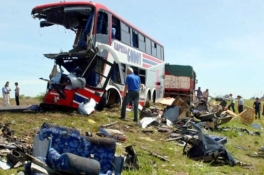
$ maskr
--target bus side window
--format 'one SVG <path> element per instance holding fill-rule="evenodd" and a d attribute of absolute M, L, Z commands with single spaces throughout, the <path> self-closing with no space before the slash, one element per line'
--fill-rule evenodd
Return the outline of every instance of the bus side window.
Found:
<path fill-rule="evenodd" d="M 138 39 L 139 47 L 139 51 L 140 50 L 144 52 L 145 52 L 146 45 L 145 47 L 146 43 L 145 45 L 145 37 L 143 35 L 139 33 L 138 37 L 139 35 Z"/>
<path fill-rule="evenodd" d="M 138 67 L 131 66 L 131 67 L 133 70 L 135 75 L 139 75 L 139 71 Z"/>
<path fill-rule="evenodd" d="M 151 43 L 150 39 L 146 38 L 145 37 L 146 45 L 146 53 L 150 55 L 151 55 Z"/>
<path fill-rule="evenodd" d="M 131 35 L 130 37 L 131 33 L 131 28 L 127 25 L 125 23 L 121 22 L 121 40 L 124 44 L 131 45 Z"/>
<path fill-rule="evenodd" d="M 120 40 L 120 19 L 119 21 L 116 17 L 112 16 L 112 39 L 115 39 Z"/>
<path fill-rule="evenodd" d="M 114 66 L 111 78 L 112 81 L 116 83 L 121 84 L 121 74 L 119 71 L 118 63 L 117 65 L 114 61 Z"/>
<path fill-rule="evenodd" d="M 157 45 L 157 57 L 158 59 L 162 60 L 161 53 L 161 49 L 160 45 L 157 44 L 156 47 Z"/>
<path fill-rule="evenodd" d="M 141 80 L 141 83 L 144 84 L 146 83 L 146 71 L 142 69 L 139 69 L 139 76 Z"/>
<path fill-rule="evenodd" d="M 132 35 L 132 39 L 133 47 L 138 48 L 138 33 L 137 32 L 133 30 Z"/>
<path fill-rule="evenodd" d="M 152 45 L 151 49 L 152 47 L 151 51 L 151 55 L 155 57 L 157 56 L 157 48 L 156 50 L 157 46 L 155 42 L 154 44 L 153 40 L 151 45 Z"/>
<path fill-rule="evenodd" d="M 98 14 L 97 25 L 97 33 L 100 34 L 108 34 L 108 15 L 104 12 L 100 11 Z"/>
<path fill-rule="evenodd" d="M 161 60 L 164 60 L 164 51 L 162 46 L 160 52 L 161 50 Z"/>

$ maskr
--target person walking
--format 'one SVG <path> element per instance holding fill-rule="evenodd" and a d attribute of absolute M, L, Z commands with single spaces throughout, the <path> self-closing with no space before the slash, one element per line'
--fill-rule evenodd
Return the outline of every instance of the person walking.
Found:
<path fill-rule="evenodd" d="M 6 85 L 2 88 L 3 102 L 3 106 L 7 106 L 8 105 L 7 101 L 7 97 L 9 92 L 7 88 L 7 84 L 4 84 Z"/>
<path fill-rule="evenodd" d="M 243 98 L 239 95 L 237 96 L 238 100 L 238 111 L 240 114 L 243 110 L 244 108 L 244 102 Z"/>
<path fill-rule="evenodd" d="M 120 119 L 125 120 L 126 116 L 126 107 L 128 103 L 132 100 L 134 103 L 133 110 L 134 108 L 134 120 L 132 121 L 138 122 L 138 114 L 139 96 L 141 86 L 141 82 L 140 77 L 136 75 L 133 72 L 133 70 L 130 66 L 127 70 L 127 75 L 125 83 L 125 87 L 122 96 L 123 99 L 121 111 L 121 115 Z"/>
<path fill-rule="evenodd" d="M 231 107 L 232 109 L 232 111 L 235 112 L 235 101 L 232 96 L 232 94 L 229 95 L 230 97 L 229 96 L 230 100 L 230 104 L 228 105 L 228 109 L 229 111 Z"/>
<path fill-rule="evenodd" d="M 15 95 L 16 105 L 19 106 L 20 104 L 19 99 L 20 89 L 17 82 L 15 84 L 16 88 L 15 89 Z"/>
<path fill-rule="evenodd" d="M 260 103 L 259 98 L 256 98 L 254 104 L 253 102 L 253 107 L 255 110 L 255 118 L 256 120 L 258 115 L 258 119 L 260 119 L 260 115 L 261 101 Z"/>

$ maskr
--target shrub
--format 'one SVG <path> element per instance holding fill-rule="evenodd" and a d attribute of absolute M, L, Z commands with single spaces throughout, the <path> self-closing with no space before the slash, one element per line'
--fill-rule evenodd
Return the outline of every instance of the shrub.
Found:
<path fill-rule="evenodd" d="M 36 99 L 40 102 L 42 102 L 45 94 L 44 92 L 42 93 L 41 93 L 34 98 Z"/>

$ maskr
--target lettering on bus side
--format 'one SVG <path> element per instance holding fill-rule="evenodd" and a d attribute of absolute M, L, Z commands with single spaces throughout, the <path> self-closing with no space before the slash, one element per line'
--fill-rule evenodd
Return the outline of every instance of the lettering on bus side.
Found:
<path fill-rule="evenodd" d="M 137 52 L 133 50 L 128 49 L 128 53 L 127 56 L 128 62 L 130 62 L 136 64 L 141 65 L 141 53 Z"/>
<path fill-rule="evenodd" d="M 115 42 L 114 43 L 114 49 L 122 53 L 127 55 L 127 61 L 130 63 L 136 64 L 141 66 L 141 53 L 134 50 L 126 47 L 126 46 L 119 44 Z"/>

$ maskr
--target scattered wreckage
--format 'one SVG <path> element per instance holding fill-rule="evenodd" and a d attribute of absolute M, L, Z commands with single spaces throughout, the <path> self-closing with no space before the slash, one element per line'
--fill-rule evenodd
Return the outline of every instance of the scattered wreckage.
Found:
<path fill-rule="evenodd" d="M 2 130 L 2 134 L 0 146 L 1 150 L 1 156 L 6 156 L 6 161 L 0 160 L 0 167 L 5 170 L 12 168 L 16 168 L 21 166 L 25 166 L 25 174 L 45 175 L 50 174 L 60 175 L 65 174 L 75 174 L 98 175 L 120 175 L 125 168 L 132 168 L 139 169 L 137 154 L 132 146 L 125 147 L 126 154 L 124 156 L 116 155 L 116 141 L 120 140 L 120 138 L 110 136 L 103 131 L 106 137 L 94 137 L 90 134 L 82 135 L 79 130 L 46 123 L 43 123 L 38 132 L 34 137 L 33 145 L 29 145 L 13 137 L 14 131 L 9 129 L 10 124 L 3 125 Z M 100 126 L 100 128 L 106 128 L 116 123 L 105 126 Z M 9 140 L 9 144 L 5 142 Z"/>
<path fill-rule="evenodd" d="M 34 133 L 34 139 L 33 144 L 29 144 L 23 140 L 17 139 L 14 135 L 15 131 L 10 128 L 10 123 L 0 125 L 2 130 L 2 134 L 0 146 L 2 156 L 6 157 L 7 161 L 1 160 L 0 167 L 6 170 L 26 165 L 25 166 L 25 173 L 28 174 L 87 174 L 104 175 L 121 174 L 125 168 L 139 170 L 139 165 L 136 150 L 131 146 L 125 147 L 126 155 L 116 155 L 117 142 L 123 143 L 128 139 L 126 135 L 120 131 L 121 125 L 118 121 L 102 125 L 98 127 L 98 131 L 94 137 L 89 131 L 82 134 L 79 130 L 67 127 L 47 123 L 43 123 L 39 130 Z M 208 135 L 208 130 L 224 131 L 229 129 L 236 130 L 260 137 L 260 132 L 251 132 L 245 129 L 239 128 L 220 127 L 221 125 L 230 121 L 236 117 L 232 116 L 225 110 L 226 102 L 214 105 L 208 105 L 203 101 L 189 106 L 180 98 L 175 98 L 171 104 L 162 109 L 156 106 L 152 106 L 148 103 L 142 108 L 140 114 L 141 120 L 138 124 L 143 128 L 142 132 L 148 134 L 153 133 L 153 130 L 147 128 L 150 126 L 156 128 L 158 132 L 163 133 L 168 136 L 164 141 L 169 142 L 176 141 L 178 145 L 183 147 L 183 154 L 194 160 L 202 160 L 205 162 L 219 162 L 233 166 L 237 165 L 246 166 L 250 166 L 235 159 L 224 146 L 227 142 L 227 137 L 223 137 L 216 135 Z M 144 150 L 153 156 L 163 161 L 170 162 L 169 158 L 165 156 L 141 146 L 140 148 Z M 235 148 L 244 149 L 246 148 L 236 145 Z M 89 123 L 95 122 L 90 119 Z"/>
<path fill-rule="evenodd" d="M 152 126 L 156 128 L 158 132 L 167 133 L 168 137 L 167 142 L 176 141 L 178 145 L 183 146 L 183 154 L 194 160 L 202 160 L 205 162 L 220 162 L 228 164 L 231 166 L 239 165 L 246 166 L 250 166 L 237 160 L 228 152 L 224 146 L 227 142 L 227 137 L 223 137 L 215 135 L 209 135 L 207 134 L 209 130 L 220 131 L 232 130 L 240 132 L 245 132 L 251 135 L 261 136 L 259 131 L 251 132 L 246 129 L 241 128 L 221 127 L 220 126 L 227 123 L 233 119 L 238 117 L 243 118 L 252 118 L 247 115 L 243 115 L 247 109 L 239 115 L 233 113 L 226 108 L 227 102 L 224 100 L 217 104 L 208 104 L 202 100 L 196 103 L 192 103 L 190 106 L 179 97 L 175 99 L 169 98 L 160 103 L 167 106 L 163 109 L 161 109 L 155 106 L 144 107 L 141 112 L 141 120 L 138 124 L 143 128 L 142 132 L 147 133 L 151 132 L 151 130 L 146 130 L 147 126 Z M 169 161 L 163 157 L 160 157 L 161 160 Z M 244 119 L 240 119 L 243 123 Z M 156 153 L 151 155 L 156 156 Z"/>

